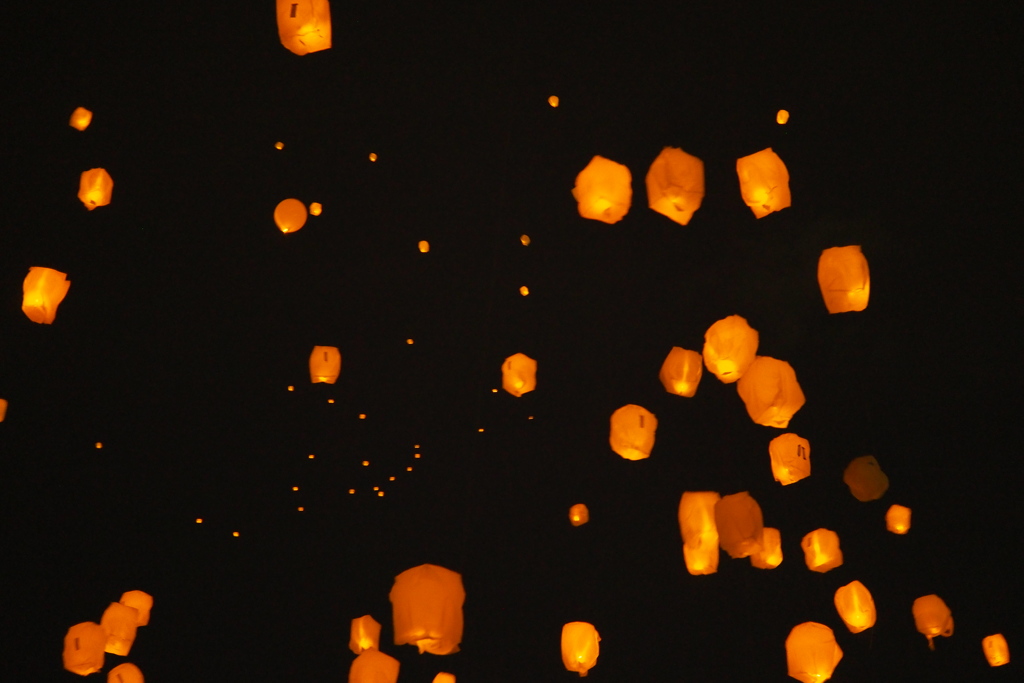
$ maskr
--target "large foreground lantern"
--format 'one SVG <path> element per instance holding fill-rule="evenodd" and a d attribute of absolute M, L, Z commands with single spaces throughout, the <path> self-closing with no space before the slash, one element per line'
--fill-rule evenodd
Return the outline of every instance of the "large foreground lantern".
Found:
<path fill-rule="evenodd" d="M 911 524 L 911 509 L 901 505 L 893 504 L 888 510 L 885 517 L 887 530 L 893 533 L 901 535 L 905 534 L 909 531 Z"/>
<path fill-rule="evenodd" d="M 600 637 L 596 629 L 592 624 L 585 622 L 570 622 L 563 625 L 561 640 L 561 651 L 563 662 L 567 670 L 577 672 L 581 677 L 587 675 L 588 671 L 596 665 L 599 654 L 599 645 Z"/>
<path fill-rule="evenodd" d="M 274 211 L 274 217 L 275 223 L 281 232 L 286 233 L 292 233 L 301 229 L 305 224 L 307 220 L 308 214 L 306 207 L 299 199 L 289 198 L 279 202 Z"/>
<path fill-rule="evenodd" d="M 774 479 L 784 485 L 792 484 L 810 475 L 811 469 L 810 458 L 810 445 L 808 440 L 793 433 L 787 433 L 774 438 L 769 444 L 769 453 Z"/>
<path fill-rule="evenodd" d="M 320 383 L 335 384 L 340 374 L 342 357 L 338 348 L 331 346 L 314 346 L 309 359 L 309 369 L 312 383 Z"/>
<path fill-rule="evenodd" d="M 360 654 L 353 661 L 349 672 L 348 683 L 396 683 L 398 679 L 400 664 L 398 660 L 375 649 L 367 649 Z"/>
<path fill-rule="evenodd" d="M 1009 651 L 1007 642 L 1005 638 L 1002 634 L 995 634 L 984 637 L 982 641 L 982 648 L 989 665 L 993 667 L 1001 666 L 1009 663 L 1010 659 Z"/>
<path fill-rule="evenodd" d="M 107 171 L 102 168 L 95 168 L 82 172 L 80 179 L 80 185 L 78 197 L 85 207 L 90 211 L 98 207 L 108 205 L 111 200 L 113 185 L 113 180 Z"/>
<path fill-rule="evenodd" d="M 659 374 L 659 378 L 666 391 L 672 394 L 685 397 L 693 397 L 696 391 L 702 375 L 703 365 L 701 356 L 698 352 L 677 347 L 673 347 L 664 361 Z"/>
<path fill-rule="evenodd" d="M 783 559 L 780 530 L 764 526 L 759 550 L 749 556 L 753 567 L 764 569 L 773 569 L 779 566 Z"/>
<path fill-rule="evenodd" d="M 595 156 L 578 175 L 572 193 L 578 204 L 578 211 L 582 217 L 612 224 L 616 223 L 624 217 L 630 208 L 632 195 L 631 176 L 628 167 L 601 156 Z"/>
<path fill-rule="evenodd" d="M 820 528 L 805 535 L 801 542 L 801 546 L 804 552 L 806 565 L 812 571 L 823 573 L 842 565 L 843 557 L 840 547 L 839 537 L 836 532 L 824 528 Z"/>
<path fill-rule="evenodd" d="M 843 480 L 849 488 L 852 495 L 861 502 L 867 502 L 881 498 L 889 487 L 889 481 L 887 475 L 883 472 L 874 456 L 867 455 L 856 458 L 850 462 L 844 471 Z"/>
<path fill-rule="evenodd" d="M 763 531 L 763 517 L 761 509 L 755 499 L 750 496 L 748 492 L 741 492 L 722 497 L 715 505 L 715 522 L 719 537 L 719 544 L 732 558 L 736 559 L 750 556 L 760 550 Z"/>
<path fill-rule="evenodd" d="M 107 633 L 101 625 L 94 622 L 84 622 L 73 626 L 68 630 L 64 639 L 63 658 L 63 665 L 65 669 L 73 673 L 84 676 L 100 671 L 104 666 L 105 649 L 107 638 Z"/>
<path fill-rule="evenodd" d="M 108 653 L 124 656 L 129 654 L 137 632 L 138 613 L 136 609 L 119 603 L 111 603 L 104 612 L 101 619 L 101 625 L 107 633 L 107 637 L 105 649 Z"/>
<path fill-rule="evenodd" d="M 833 631 L 825 625 L 814 622 L 805 622 L 794 627 L 786 640 L 785 646 L 787 655 L 788 675 L 804 683 L 821 683 L 830 679 L 835 668 L 842 658 L 843 653 L 836 641 Z"/>
<path fill-rule="evenodd" d="M 917 630 L 928 638 L 929 649 L 935 650 L 934 638 L 941 636 L 946 637 L 953 635 L 954 623 L 950 609 L 939 596 L 933 594 L 917 598 L 913 603 L 912 610 Z"/>
<path fill-rule="evenodd" d="M 834 247 L 823 251 L 819 259 L 817 276 L 819 285 L 828 313 L 836 313 L 862 311 L 867 307 L 870 293 L 870 281 L 868 264 L 858 244 L 844 247 Z"/>
<path fill-rule="evenodd" d="M 526 393 L 533 391 L 536 387 L 537 361 L 520 352 L 506 358 L 502 366 L 502 385 L 503 389 L 514 396 L 519 397 Z"/>
<path fill-rule="evenodd" d="M 736 168 L 743 200 L 758 219 L 771 213 L 791 206 L 788 171 L 782 160 L 770 147 L 750 155 L 738 159 Z"/>
<path fill-rule="evenodd" d="M 136 626 L 144 626 L 148 625 L 153 602 L 152 596 L 145 592 L 140 590 L 133 590 L 123 593 L 120 600 L 121 604 L 134 608 L 137 612 Z"/>
<path fill-rule="evenodd" d="M 859 633 L 874 626 L 876 621 L 876 609 L 870 592 L 861 582 L 856 580 L 837 589 L 834 596 L 834 601 L 837 611 L 851 633 Z"/>
<path fill-rule="evenodd" d="M 655 416 L 643 407 L 631 403 L 616 410 L 612 415 L 610 421 L 610 444 L 613 451 L 627 460 L 641 460 L 649 457 L 654 445 L 657 420 Z"/>
<path fill-rule="evenodd" d="M 30 267 L 29 272 L 23 282 L 23 301 L 22 310 L 29 319 L 37 323 L 52 324 L 55 319 L 58 307 L 65 297 L 71 284 L 65 273 L 47 267 Z"/>
<path fill-rule="evenodd" d="M 331 48 L 332 44 L 330 9 L 329 0 L 277 0 L 277 19 L 279 35 L 282 45 L 295 54 L 301 56 L 311 52 L 315 52 Z"/>
<path fill-rule="evenodd" d="M 706 332 L 702 355 L 708 370 L 724 383 L 732 383 L 739 380 L 755 359 L 759 340 L 757 331 L 750 327 L 746 320 L 738 315 L 731 315 L 714 323 Z"/>
<path fill-rule="evenodd" d="M 357 655 L 369 649 L 379 649 L 379 639 L 381 628 L 381 624 L 376 621 L 371 615 L 366 615 L 352 620 L 350 631 L 350 639 L 349 648 Z"/>
<path fill-rule="evenodd" d="M 694 213 L 700 206 L 705 193 L 704 166 L 702 161 L 678 148 L 666 147 L 652 163 L 646 177 L 646 184 L 649 207 L 653 210 L 682 225 L 687 225 Z"/>
<path fill-rule="evenodd" d="M 705 575 L 717 572 L 719 560 L 719 536 L 715 520 L 715 508 L 721 496 L 716 492 L 683 492 L 678 509 L 678 517 L 683 543 L 684 560 L 689 573 L 693 575 Z"/>
<path fill-rule="evenodd" d="M 144 683 L 144 678 L 140 669 L 135 665 L 131 663 L 125 662 L 113 668 L 109 671 L 107 679 L 109 683 Z"/>
<path fill-rule="evenodd" d="M 465 592 L 460 574 L 440 566 L 425 564 L 407 570 L 398 575 L 389 596 L 393 606 L 394 641 L 396 645 L 415 644 L 421 653 L 426 652 L 442 655 L 458 652 L 463 632 L 463 607 Z"/>
<path fill-rule="evenodd" d="M 805 398 L 792 367 L 787 362 L 764 356 L 758 356 L 749 367 L 737 383 L 737 390 L 746 407 L 748 414 L 755 423 L 769 427 L 786 428 L 793 416 L 805 403 Z"/>

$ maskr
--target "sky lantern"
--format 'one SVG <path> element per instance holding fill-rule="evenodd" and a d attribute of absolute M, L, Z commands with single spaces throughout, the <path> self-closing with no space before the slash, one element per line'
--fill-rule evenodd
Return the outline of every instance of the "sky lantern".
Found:
<path fill-rule="evenodd" d="M 688 225 L 695 211 L 699 209 L 705 193 L 704 166 L 700 159 L 674 147 L 665 147 L 651 165 L 646 176 L 646 184 L 649 207 L 653 210 L 682 225 Z"/>
<path fill-rule="evenodd" d="M 861 502 L 867 502 L 881 498 L 887 490 L 889 486 L 888 478 L 882 470 L 874 456 L 869 455 L 856 458 L 850 462 L 844 471 L 843 480 L 849 488 L 852 495 Z"/>
<path fill-rule="evenodd" d="M 779 428 L 786 428 L 793 416 L 805 403 L 805 397 L 797 380 L 795 372 L 789 363 L 766 356 L 758 356 L 738 381 L 737 390 L 747 409 L 748 414 L 755 423 L 765 426 Z"/>
<path fill-rule="evenodd" d="M 770 147 L 753 154 L 738 159 L 736 167 L 740 185 L 741 195 L 745 204 L 750 208 L 758 220 L 771 213 L 791 206 L 788 171 L 782 160 Z"/>
<path fill-rule="evenodd" d="M 277 0 L 277 19 L 279 35 L 282 45 L 295 54 L 301 56 L 311 52 L 315 52 L 331 48 L 332 44 L 330 8 L 328 0 Z"/>
<path fill-rule="evenodd" d="M 8 405 L 8 401 L 4 399 L 0 398 L 0 422 L 3 422 L 5 418 Z"/>
<path fill-rule="evenodd" d="M 982 646 L 986 659 L 991 667 L 1001 666 L 1010 662 L 1010 656 L 1007 642 L 1003 634 L 995 634 L 984 637 L 982 641 Z"/>
<path fill-rule="evenodd" d="M 309 359 L 309 368 L 312 383 L 318 383 L 335 384 L 340 374 L 342 357 L 339 348 L 332 346 L 314 346 Z"/>
<path fill-rule="evenodd" d="M 357 655 L 368 649 L 379 649 L 379 639 L 381 628 L 381 624 L 374 620 L 371 615 L 365 615 L 361 617 L 353 619 L 351 623 L 349 648 Z"/>
<path fill-rule="evenodd" d="M 719 560 L 719 536 L 715 520 L 715 507 L 720 499 L 718 492 L 683 492 L 678 509 L 678 517 L 683 543 L 683 555 L 688 572 L 693 575 L 705 575 L 717 572 Z"/>
<path fill-rule="evenodd" d="M 375 649 L 368 649 L 359 654 L 352 663 L 349 673 L 348 683 L 397 683 L 400 665 L 398 660 Z"/>
<path fill-rule="evenodd" d="M 888 509 L 885 517 L 887 530 L 893 533 L 901 535 L 905 534 L 909 531 L 911 524 L 911 509 L 902 505 L 894 504 Z"/>
<path fill-rule="evenodd" d="M 760 550 L 763 531 L 763 515 L 760 507 L 754 498 L 746 491 L 722 497 L 715 505 L 715 522 L 719 537 L 719 544 L 732 558 L 736 559 L 750 556 Z"/>
<path fill-rule="evenodd" d="M 561 640 L 561 650 L 563 662 L 568 671 L 578 672 L 581 677 L 586 676 L 589 670 L 596 665 L 599 654 L 599 645 L 600 637 L 596 629 L 592 624 L 585 622 L 570 622 L 563 625 Z"/>
<path fill-rule="evenodd" d="M 826 307 L 830 314 L 848 312 L 862 311 L 867 307 L 870 293 L 870 280 L 868 263 L 858 244 L 844 247 L 835 247 L 823 250 L 819 259 L 817 276 L 819 285 Z"/>
<path fill-rule="evenodd" d="M 282 233 L 291 233 L 296 232 L 302 228 L 305 224 L 307 219 L 307 210 L 304 204 L 300 200 L 292 198 L 288 198 L 279 202 L 274 211 L 274 219 L 275 223 Z"/>
<path fill-rule="evenodd" d="M 502 366 L 502 385 L 503 389 L 514 396 L 519 397 L 526 393 L 533 391 L 536 387 L 536 381 L 537 361 L 520 352 L 506 358 Z"/>
<path fill-rule="evenodd" d="M 953 635 L 954 623 L 950 609 L 939 596 L 933 594 L 917 598 L 913 603 L 912 610 L 917 630 L 927 637 L 930 650 L 934 650 L 934 638 L 941 636 L 946 637 Z"/>
<path fill-rule="evenodd" d="M 430 250 L 430 243 L 426 240 L 422 240 L 418 242 L 418 250 L 422 253 L 428 253 Z"/>
<path fill-rule="evenodd" d="M 806 622 L 793 627 L 785 643 L 787 657 L 788 675 L 804 683 L 822 683 L 830 679 L 834 670 L 842 658 L 843 652 L 836 641 L 834 633 L 828 626 L 814 622 Z"/>
<path fill-rule="evenodd" d="M 456 678 L 453 674 L 444 672 L 440 672 L 433 679 L 432 683 L 456 683 Z"/>
<path fill-rule="evenodd" d="M 702 375 L 703 365 L 701 355 L 695 351 L 684 349 L 680 347 L 672 347 L 661 368 L 659 378 L 666 391 L 672 394 L 685 397 L 693 397 L 696 391 Z"/>
<path fill-rule="evenodd" d="M 739 380 L 755 359 L 759 339 L 757 331 L 750 327 L 746 320 L 738 315 L 731 315 L 714 323 L 706 332 L 702 355 L 708 370 L 724 383 L 732 383 Z"/>
<path fill-rule="evenodd" d="M 632 195 L 631 176 L 628 167 L 601 156 L 594 156 L 587 166 L 578 175 L 572 193 L 578 204 L 578 211 L 582 217 L 612 224 L 619 222 L 626 214 L 630 208 Z"/>
<path fill-rule="evenodd" d="M 808 440 L 793 433 L 786 433 L 774 438 L 769 444 L 769 452 L 772 471 L 775 480 L 784 485 L 789 485 L 809 476 L 811 471 L 810 456 L 810 446 Z"/>
<path fill-rule="evenodd" d="M 548 99 L 548 103 L 551 107 L 556 108 L 559 106 L 559 97 L 554 95 L 550 95 Z"/>
<path fill-rule="evenodd" d="M 751 565 L 756 568 L 767 569 L 773 569 L 779 566 L 783 560 L 783 556 L 781 544 L 781 535 L 779 529 L 764 526 L 759 550 L 750 555 Z"/>
<path fill-rule="evenodd" d="M 843 564 L 843 556 L 840 548 L 839 537 L 836 532 L 824 528 L 820 528 L 805 535 L 802 540 L 801 545 L 804 552 L 806 565 L 812 571 L 823 573 L 827 572 Z"/>
<path fill-rule="evenodd" d="M 398 575 L 389 596 L 393 607 L 394 641 L 396 645 L 415 644 L 421 654 L 425 652 L 442 655 L 458 652 L 463 632 L 463 606 L 465 595 L 461 574 L 433 564 L 424 564 L 405 571 Z"/>
<path fill-rule="evenodd" d="M 65 297 L 71 284 L 65 273 L 46 267 L 30 267 L 29 272 L 23 282 L 23 300 L 22 309 L 26 316 L 35 323 L 50 324 L 54 322 L 58 307 Z"/>
<path fill-rule="evenodd" d="M 777 124 L 783 125 L 787 123 L 789 119 L 790 115 L 788 111 L 784 109 L 780 109 L 777 113 L 776 118 Z"/>
<path fill-rule="evenodd" d="M 100 671 L 104 666 L 105 649 L 107 638 L 107 633 L 101 625 L 94 622 L 85 622 L 72 626 L 67 632 L 64 639 L 63 660 L 63 667 L 70 672 L 84 676 Z"/>
<path fill-rule="evenodd" d="M 851 633 L 859 633 L 874 626 L 876 621 L 876 608 L 870 592 L 861 582 L 856 580 L 837 589 L 834 596 L 834 601 L 837 611 Z"/>
<path fill-rule="evenodd" d="M 309 207 L 309 211 L 310 215 L 315 216 L 320 216 L 322 213 L 322 204 L 318 202 L 312 202 Z"/>
<path fill-rule="evenodd" d="M 93 113 L 89 110 L 83 107 L 77 107 L 72 113 L 69 122 L 70 126 L 80 131 L 84 131 L 90 124 L 92 119 Z"/>
<path fill-rule="evenodd" d="M 571 505 L 569 512 L 569 518 L 572 525 L 576 527 L 586 524 L 589 520 L 589 511 L 586 505 L 582 503 Z"/>
<path fill-rule="evenodd" d="M 80 185 L 78 197 L 85 207 L 90 211 L 101 206 L 105 206 L 110 203 L 114 184 L 112 178 L 104 168 L 95 168 L 82 172 L 80 179 Z"/>
<path fill-rule="evenodd" d="M 108 653 L 124 656 L 128 656 L 136 635 L 137 629 L 138 611 L 134 608 L 116 602 L 110 604 L 103 614 L 100 623 L 107 633 L 107 637 L 105 649 Z"/>
<path fill-rule="evenodd" d="M 148 625 L 153 602 L 152 596 L 145 592 L 140 590 L 133 590 L 123 593 L 120 603 L 137 610 L 136 626 L 144 626 Z"/>
<path fill-rule="evenodd" d="M 108 673 L 108 683 L 144 683 L 144 678 L 140 669 L 135 665 L 131 663 L 125 662 L 111 669 Z"/>
<path fill-rule="evenodd" d="M 655 416 L 643 407 L 631 403 L 615 410 L 610 419 L 610 444 L 613 451 L 625 459 L 634 461 L 648 458 L 654 445 L 657 426 L 657 420 Z"/>

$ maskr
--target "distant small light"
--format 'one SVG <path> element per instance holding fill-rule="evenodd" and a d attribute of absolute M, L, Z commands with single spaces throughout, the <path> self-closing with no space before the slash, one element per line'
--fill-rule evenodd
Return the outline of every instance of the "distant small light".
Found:
<path fill-rule="evenodd" d="M 534 419 L 534 415 L 533 417 L 532 415 L 528 417 L 529 420 L 533 420 Z"/>
<path fill-rule="evenodd" d="M 414 445 L 414 449 L 419 449 L 420 447 L 420 445 L 416 444 L 418 445 Z"/>
<path fill-rule="evenodd" d="M 366 414 L 359 414 L 359 419 L 363 420 L 366 419 Z"/>
<path fill-rule="evenodd" d="M 196 518 L 195 522 L 198 524 L 199 524 L 203 523 L 203 519 L 201 518 Z"/>
<path fill-rule="evenodd" d="M 524 286 L 520 287 L 519 291 L 522 296 L 526 296 L 529 295 L 529 289 L 528 287 L 524 285 Z"/>
<path fill-rule="evenodd" d="M 492 388 L 492 393 L 497 393 L 498 391 L 498 389 L 496 388 Z"/>
<path fill-rule="evenodd" d="M 301 512 L 304 511 L 304 507 L 301 507 L 301 506 L 296 509 Z"/>
<path fill-rule="evenodd" d="M 291 392 L 294 391 L 294 387 L 293 385 L 289 385 L 287 388 L 287 390 Z"/>
<path fill-rule="evenodd" d="M 102 442 L 96 442 L 95 444 L 95 448 L 98 449 L 102 449 L 103 445 Z"/>
<path fill-rule="evenodd" d="M 787 124 L 790 115 L 788 111 L 784 109 L 780 109 L 777 113 L 776 119 L 778 124 Z"/>
<path fill-rule="evenodd" d="M 548 102 L 551 107 L 558 107 L 559 105 L 559 100 L 558 96 L 553 95 L 548 98 Z"/>
<path fill-rule="evenodd" d="M 383 491 L 379 491 L 377 495 L 380 497 L 382 497 L 384 496 L 384 492 Z"/>
<path fill-rule="evenodd" d="M 394 476 L 390 476 L 389 479 L 389 481 L 395 481 L 396 477 Z"/>
<path fill-rule="evenodd" d="M 72 113 L 69 123 L 70 126 L 80 131 L 84 131 L 90 124 L 92 119 L 93 113 L 89 110 L 82 107 L 77 107 Z"/>
<path fill-rule="evenodd" d="M 317 216 L 321 215 L 322 211 L 322 205 L 317 202 L 312 202 L 309 207 L 309 213 L 313 216 Z"/>
<path fill-rule="evenodd" d="M 284 143 L 280 141 L 279 141 L 275 143 L 274 147 L 279 150 L 282 150 L 284 147 Z"/>
<path fill-rule="evenodd" d="M 409 346 L 410 345 L 414 344 L 414 340 L 410 338 L 406 340 L 406 342 Z"/>
<path fill-rule="evenodd" d="M 415 455 L 414 453 L 414 458 L 418 459 L 421 458 L 421 454 L 420 453 L 416 453 Z"/>
<path fill-rule="evenodd" d="M 349 489 L 348 493 L 351 494 L 355 494 L 356 490 L 353 488 L 351 489 Z"/>
<path fill-rule="evenodd" d="M 315 457 L 315 455 L 311 454 L 307 456 L 310 459 L 314 459 Z"/>
<path fill-rule="evenodd" d="M 336 401 L 333 399 L 328 399 L 327 402 L 330 404 L 332 404 Z"/>
<path fill-rule="evenodd" d="M 520 237 L 520 242 L 521 240 L 522 245 L 527 246 L 529 245 L 531 241 L 530 237 L 526 234 L 522 234 Z"/>
<path fill-rule="evenodd" d="M 373 488 L 374 491 L 378 491 L 380 487 L 376 486 L 374 487 Z"/>
<path fill-rule="evenodd" d="M 238 531 L 236 531 L 231 534 L 235 537 L 239 537 L 239 535 L 240 535 Z"/>
<path fill-rule="evenodd" d="M 369 466 L 369 464 L 370 464 L 368 460 L 364 460 L 363 462 L 362 460 L 362 465 L 365 466 Z"/>
<path fill-rule="evenodd" d="M 369 159 L 371 162 L 375 162 L 378 158 L 376 153 L 371 152 L 369 155 Z"/>
<path fill-rule="evenodd" d="M 413 467 L 412 466 L 408 466 L 406 469 L 407 472 L 409 472 L 413 471 Z"/>
<path fill-rule="evenodd" d="M 421 240 L 418 244 L 418 248 L 421 253 L 428 253 L 430 249 L 429 242 L 425 240 Z"/>
<path fill-rule="evenodd" d="M 297 486 L 293 486 L 292 489 L 294 491 L 299 491 L 299 487 Z"/>

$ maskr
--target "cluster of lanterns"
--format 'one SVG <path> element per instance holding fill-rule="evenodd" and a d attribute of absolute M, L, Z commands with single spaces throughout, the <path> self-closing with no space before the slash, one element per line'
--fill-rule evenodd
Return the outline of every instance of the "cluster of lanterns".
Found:
<path fill-rule="evenodd" d="M 79 675 L 85 676 L 102 670 L 106 653 L 128 657 L 136 636 L 137 628 L 148 625 L 153 602 L 151 595 L 139 590 L 124 592 L 119 602 L 110 603 L 102 615 L 100 623 L 90 622 L 79 623 L 69 628 L 64 638 L 63 665 L 66 670 Z M 133 664 L 126 662 L 111 669 L 108 674 L 108 683 L 145 683 L 141 671 Z"/>

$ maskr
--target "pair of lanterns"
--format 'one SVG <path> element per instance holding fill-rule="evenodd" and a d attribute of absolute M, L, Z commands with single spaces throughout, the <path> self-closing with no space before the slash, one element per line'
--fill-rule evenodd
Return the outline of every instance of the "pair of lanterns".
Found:
<path fill-rule="evenodd" d="M 104 654 L 109 653 L 124 656 L 128 655 L 135 639 L 137 628 L 148 624 L 153 601 L 149 594 L 137 590 L 124 593 L 120 602 L 111 603 L 104 612 L 100 623 L 84 622 L 71 627 L 64 638 L 63 663 L 65 670 L 84 676 L 101 670 L 104 664 Z M 141 672 L 136 679 L 132 678 L 137 668 L 130 664 L 128 668 L 117 667 L 111 671 L 111 676 L 119 669 L 124 683 L 141 683 Z M 118 683 L 118 679 L 110 678 Z"/>
<path fill-rule="evenodd" d="M 747 491 L 721 497 L 717 492 L 684 492 L 679 502 L 678 517 L 683 543 L 684 562 L 690 575 L 705 575 L 717 572 L 720 548 L 734 558 L 750 557 L 753 567 L 769 569 L 778 566 L 782 562 L 781 539 L 778 529 L 764 527 L 762 509 Z"/>

